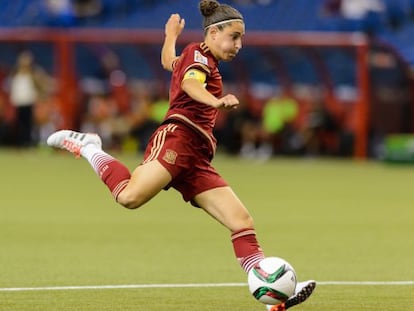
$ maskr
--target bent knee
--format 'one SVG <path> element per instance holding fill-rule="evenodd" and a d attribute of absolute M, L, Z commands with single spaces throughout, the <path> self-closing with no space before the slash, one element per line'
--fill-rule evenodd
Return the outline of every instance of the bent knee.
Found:
<path fill-rule="evenodd" d="M 130 209 L 136 209 L 140 207 L 149 200 L 142 195 L 134 193 L 130 193 L 126 191 L 124 191 L 120 193 L 116 199 L 117 203 L 118 203 L 124 207 Z"/>

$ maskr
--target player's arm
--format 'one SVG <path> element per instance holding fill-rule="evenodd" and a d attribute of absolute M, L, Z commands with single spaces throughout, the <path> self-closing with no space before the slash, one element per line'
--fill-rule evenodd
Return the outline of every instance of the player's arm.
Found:
<path fill-rule="evenodd" d="M 235 108 L 239 103 L 238 99 L 233 95 L 229 94 L 221 98 L 217 98 L 209 92 L 208 92 L 204 86 L 206 79 L 206 73 L 200 70 L 192 68 L 188 70 L 185 74 L 181 86 L 183 91 L 194 100 L 201 103 L 209 105 L 216 108 Z"/>
<path fill-rule="evenodd" d="M 168 20 L 165 26 L 165 37 L 161 53 L 161 63 L 164 69 L 171 71 L 173 70 L 173 62 L 177 59 L 176 50 L 176 43 L 177 39 L 181 33 L 185 25 L 185 20 L 181 18 L 179 14 L 172 14 Z"/>

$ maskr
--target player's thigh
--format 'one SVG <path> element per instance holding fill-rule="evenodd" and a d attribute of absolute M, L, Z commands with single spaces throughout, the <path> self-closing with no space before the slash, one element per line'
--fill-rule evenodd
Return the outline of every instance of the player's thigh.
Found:
<path fill-rule="evenodd" d="M 154 160 L 141 165 L 136 168 L 131 175 L 131 178 L 126 187 L 120 194 L 118 197 L 118 202 L 130 208 L 136 208 L 147 202 L 169 184 L 172 178 L 167 169 L 156 160 Z"/>
<path fill-rule="evenodd" d="M 248 211 L 244 205 L 230 187 L 226 186 L 227 187 L 220 187 L 211 189 L 203 192 L 195 196 L 194 201 L 209 214 L 218 221 L 233 232 L 248 228 L 253 228 L 253 220 Z"/>

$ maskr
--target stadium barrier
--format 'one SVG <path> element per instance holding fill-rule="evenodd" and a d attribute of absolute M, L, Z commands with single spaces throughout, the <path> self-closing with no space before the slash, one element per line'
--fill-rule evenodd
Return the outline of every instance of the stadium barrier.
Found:
<path fill-rule="evenodd" d="M 252 79 L 255 61 L 266 56 L 265 50 L 288 48 L 301 50 L 306 50 L 309 58 L 301 60 L 302 64 L 309 61 L 314 62 L 318 78 L 317 82 L 327 90 L 325 97 L 326 105 L 341 105 L 340 99 L 335 96 L 335 82 L 332 77 L 332 73 L 324 58 L 324 50 L 333 48 L 349 51 L 352 55 L 352 64 L 355 68 L 354 86 L 357 94 L 352 104 L 352 113 L 354 117 L 352 129 L 355 138 L 353 152 L 355 158 L 367 158 L 370 105 L 370 84 L 368 62 L 369 42 L 363 34 L 325 33 L 309 33 L 249 32 L 244 39 L 244 47 L 251 51 L 258 50 L 261 54 L 250 60 L 247 52 L 230 70 L 239 73 L 235 77 L 237 83 L 244 84 L 241 89 L 249 89 L 246 84 L 253 83 Z M 144 56 L 151 65 L 155 73 L 152 78 L 158 78 L 167 86 L 168 80 L 160 71 L 159 60 L 159 52 L 165 33 L 161 30 L 93 29 L 65 29 L 20 28 L 16 29 L 0 29 L 0 44 L 11 44 L 19 47 L 42 43 L 50 46 L 52 58 L 52 71 L 57 81 L 60 110 L 63 117 L 61 127 L 75 128 L 79 102 L 76 98 L 79 63 L 77 59 L 77 45 L 82 44 L 100 44 L 127 45 L 141 48 L 150 47 Z M 273 65 L 275 79 L 289 94 L 293 94 L 295 80 L 289 78 L 289 74 L 281 70 L 286 59 L 277 59 L 282 54 L 275 52 L 269 58 L 269 66 Z M 184 31 L 178 43 L 182 45 L 191 41 L 202 41 L 202 34 L 197 31 Z M 247 70 L 240 70 L 240 65 Z M 285 53 L 282 58 L 287 58 Z M 262 75 L 256 72 L 256 76 Z"/>

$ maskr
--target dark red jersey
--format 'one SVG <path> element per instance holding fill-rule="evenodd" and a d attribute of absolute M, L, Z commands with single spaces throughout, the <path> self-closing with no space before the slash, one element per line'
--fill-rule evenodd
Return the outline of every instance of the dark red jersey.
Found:
<path fill-rule="evenodd" d="M 185 73 L 190 69 L 198 69 L 206 74 L 206 79 L 205 86 L 206 90 L 216 97 L 222 97 L 222 78 L 217 67 L 218 62 L 211 53 L 208 48 L 204 43 L 192 43 L 187 45 L 178 59 L 174 62 L 170 90 L 170 106 L 165 120 L 175 119 L 184 122 L 196 130 L 209 140 L 214 152 L 216 145 L 216 140 L 213 135 L 213 130 L 218 112 L 217 109 L 206 104 L 195 101 L 182 90 L 181 86 Z"/>

